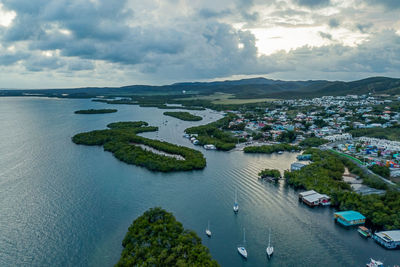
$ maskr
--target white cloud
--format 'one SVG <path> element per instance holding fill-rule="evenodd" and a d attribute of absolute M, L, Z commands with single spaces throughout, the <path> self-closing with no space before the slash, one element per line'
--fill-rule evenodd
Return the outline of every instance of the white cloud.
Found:
<path fill-rule="evenodd" d="M 228 77 L 241 77 L 245 75 L 266 75 L 272 77 L 306 79 L 314 78 L 345 79 L 371 74 L 399 76 L 398 55 L 390 51 L 398 51 L 398 35 L 400 27 L 396 2 L 368 0 L 220 0 L 191 1 L 187 0 L 146 1 L 136 0 L 109 1 L 103 0 L 61 0 L 57 1 L 37 0 L 3 0 L 0 6 L 0 63 L 2 74 L 0 82 L 9 87 L 50 87 L 50 81 L 42 77 L 52 76 L 51 87 L 100 85 L 107 86 L 140 83 L 156 84 L 190 80 L 209 80 Z M 10 83 L 7 74 L 19 78 Z"/>

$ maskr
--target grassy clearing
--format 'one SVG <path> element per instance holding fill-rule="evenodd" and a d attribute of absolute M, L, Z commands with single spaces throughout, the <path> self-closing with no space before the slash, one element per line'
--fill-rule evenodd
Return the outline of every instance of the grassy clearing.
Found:
<path fill-rule="evenodd" d="M 187 98 L 182 98 L 178 100 L 204 100 L 211 101 L 212 104 L 227 105 L 229 105 L 234 104 L 232 105 L 241 104 L 246 104 L 264 102 L 270 102 L 275 100 L 277 99 L 265 98 L 244 99 L 240 99 L 236 98 L 233 94 L 222 93 L 218 92 L 211 95 L 203 96 L 195 96 Z"/>

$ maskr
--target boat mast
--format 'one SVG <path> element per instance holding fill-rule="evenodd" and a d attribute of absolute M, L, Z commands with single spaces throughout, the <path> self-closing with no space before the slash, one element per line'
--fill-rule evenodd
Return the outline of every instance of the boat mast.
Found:
<path fill-rule="evenodd" d="M 271 228 L 269 231 L 269 238 L 268 247 L 270 247 L 270 236 Z"/>
<path fill-rule="evenodd" d="M 237 188 L 235 191 L 235 205 L 237 202 Z"/>

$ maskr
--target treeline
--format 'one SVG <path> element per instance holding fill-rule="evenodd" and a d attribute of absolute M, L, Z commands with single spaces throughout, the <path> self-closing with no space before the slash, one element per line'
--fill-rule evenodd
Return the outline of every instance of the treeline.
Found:
<path fill-rule="evenodd" d="M 164 112 L 163 115 L 174 117 L 185 121 L 198 121 L 202 120 L 202 117 L 200 116 L 194 115 L 188 112 Z"/>
<path fill-rule="evenodd" d="M 246 153 L 257 153 L 270 154 L 281 151 L 299 151 L 302 149 L 298 146 L 284 143 L 282 144 L 265 145 L 259 146 L 251 146 L 245 147 L 243 151 Z"/>
<path fill-rule="evenodd" d="M 400 141 L 400 126 L 393 126 L 395 127 L 390 127 L 384 128 L 380 127 L 360 129 L 350 129 L 349 132 L 354 137 L 358 137 L 363 136 L 377 138 L 386 139 L 394 141 Z"/>
<path fill-rule="evenodd" d="M 127 233 L 122 243 L 124 248 L 119 261 L 115 266 L 211 266 L 220 266 L 211 256 L 207 247 L 203 246 L 200 239 L 195 232 L 184 229 L 181 223 L 176 220 L 172 213 L 167 212 L 160 208 L 152 208 L 136 219 L 129 228 Z"/>
<path fill-rule="evenodd" d="M 118 111 L 117 109 L 88 109 L 86 110 L 78 110 L 73 113 L 78 114 L 101 114 L 110 113 L 114 113 Z"/>
<path fill-rule="evenodd" d="M 228 128 L 230 121 L 237 117 L 233 114 L 229 113 L 228 115 L 221 119 L 211 123 L 204 125 L 189 128 L 185 129 L 185 133 L 190 134 L 197 134 L 197 139 L 200 145 L 211 144 L 215 145 L 217 149 L 221 150 L 228 151 L 234 148 L 237 141 L 239 140 L 231 135 L 233 134 L 223 130 Z"/>
<path fill-rule="evenodd" d="M 258 175 L 260 178 L 267 178 L 269 177 L 278 179 L 281 178 L 281 174 L 279 170 L 275 169 L 265 169 L 258 173 Z"/>
<path fill-rule="evenodd" d="M 290 172 L 286 170 L 284 175 L 286 182 L 293 187 L 309 190 L 315 190 L 321 193 L 328 194 L 331 198 L 331 204 L 341 210 L 354 210 L 358 211 L 367 217 L 368 221 L 376 228 L 383 229 L 400 229 L 400 192 L 388 190 L 384 195 L 361 195 L 353 192 L 349 184 L 345 183 L 342 178 L 345 167 L 349 168 L 350 172 L 358 174 L 364 179 L 366 177 L 358 166 L 346 158 L 338 156 L 327 151 L 322 151 L 315 149 L 309 149 L 303 153 L 312 154 L 312 163 L 297 171 Z M 376 182 L 375 178 L 367 177 L 368 178 Z M 381 183 L 377 183 L 378 187 L 381 187 Z"/>
<path fill-rule="evenodd" d="M 328 143 L 329 141 L 325 139 L 314 137 L 309 137 L 311 138 L 307 138 L 300 142 L 299 145 L 303 147 L 317 147 L 324 144 Z"/>
<path fill-rule="evenodd" d="M 138 122 L 120 122 L 107 125 L 110 129 L 92 131 L 75 135 L 71 140 L 77 144 L 104 146 L 104 150 L 112 152 L 115 157 L 124 162 L 135 165 L 145 167 L 150 170 L 155 171 L 167 172 L 176 171 L 186 171 L 198 169 L 203 169 L 206 165 L 206 161 L 201 152 L 185 147 L 176 145 L 161 141 L 146 138 L 136 135 L 139 133 L 155 131 L 159 128 L 150 126 L 145 122 L 140 121 Z M 141 144 L 152 148 L 156 150 L 170 154 L 182 156 L 185 160 L 180 160 L 174 157 L 158 154 L 144 149 L 136 144 Z"/>
<path fill-rule="evenodd" d="M 389 167 L 384 166 L 380 166 L 376 164 L 375 164 L 368 168 L 371 170 L 375 173 L 379 175 L 388 179 L 389 177 L 390 179 L 390 171 Z"/>
<path fill-rule="evenodd" d="M 165 104 L 172 101 L 175 102 L 171 97 L 151 96 L 153 97 L 137 96 L 133 96 L 129 98 L 119 99 L 93 99 L 92 101 L 96 102 L 100 102 L 108 104 L 112 104 L 133 105 L 138 105 L 141 107 L 153 107 L 161 109 L 172 109 L 193 110 L 205 110 L 205 108 L 200 106 L 183 105 L 179 106 L 169 106 Z"/>

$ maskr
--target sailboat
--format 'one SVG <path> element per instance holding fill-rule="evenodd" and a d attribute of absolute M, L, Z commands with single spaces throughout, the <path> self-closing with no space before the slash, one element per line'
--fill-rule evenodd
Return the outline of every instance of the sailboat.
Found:
<path fill-rule="evenodd" d="M 247 259 L 248 253 L 247 255 L 247 251 L 245 247 L 245 228 L 243 228 L 243 244 L 241 247 L 240 244 L 237 248 L 238 251 L 241 256 Z"/>
<path fill-rule="evenodd" d="M 237 200 L 237 189 L 235 192 L 235 199 L 233 207 L 233 210 L 236 214 L 238 212 L 239 208 L 239 206 Z"/>
<path fill-rule="evenodd" d="M 271 247 L 270 240 L 270 235 L 271 237 L 270 232 L 272 231 L 269 231 L 269 238 L 268 247 L 266 248 L 266 252 L 269 258 L 271 257 L 274 251 L 274 249 L 272 245 Z"/>
<path fill-rule="evenodd" d="M 209 220 L 208 222 L 208 226 L 205 231 L 206 235 L 209 237 L 211 237 L 210 224 Z"/>

